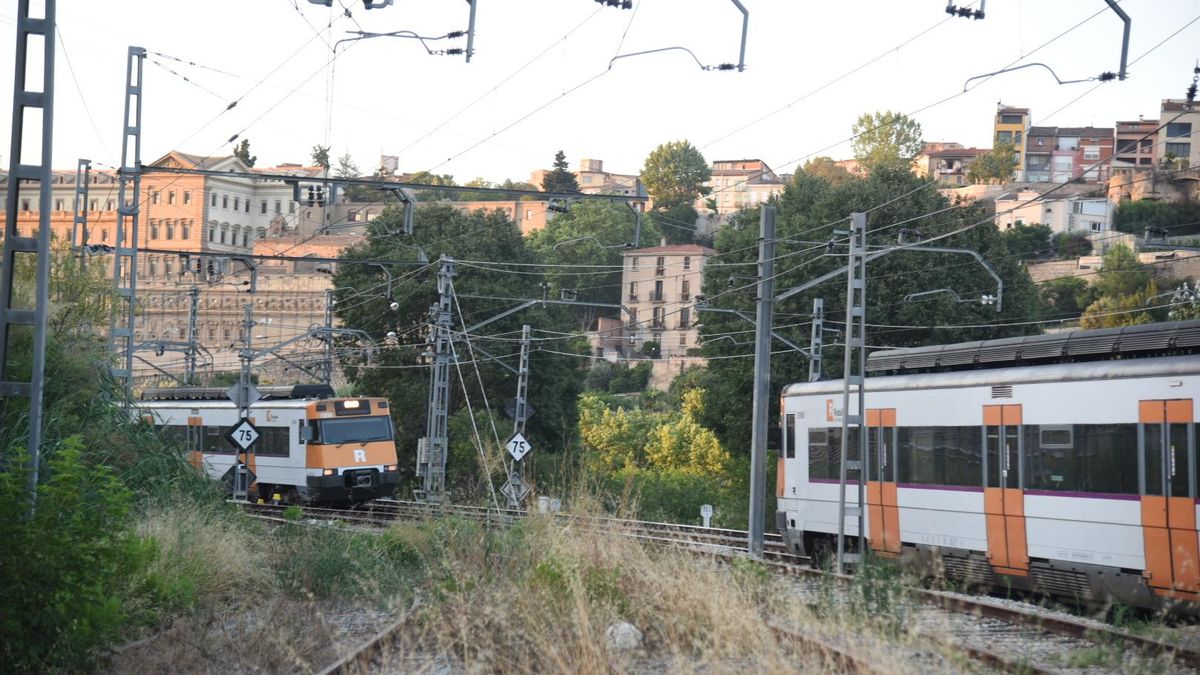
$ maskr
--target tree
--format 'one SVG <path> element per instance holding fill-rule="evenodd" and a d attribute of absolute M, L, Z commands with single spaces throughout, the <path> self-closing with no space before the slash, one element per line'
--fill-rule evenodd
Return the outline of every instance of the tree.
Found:
<path fill-rule="evenodd" d="M 898 250 L 873 260 L 868 267 L 867 315 L 871 324 L 887 324 L 887 329 L 868 329 L 868 343 L 902 347 L 949 343 L 1034 333 L 1038 327 L 1024 322 L 1038 318 L 1041 302 L 1036 288 L 1018 259 L 1012 258 L 998 229 L 987 225 L 970 228 L 931 245 L 975 249 L 991 263 L 1004 282 L 1003 312 L 976 302 L 958 303 L 945 293 L 906 302 L 906 295 L 945 287 L 965 296 L 994 291 L 997 285 L 985 269 L 963 255 Z M 867 218 L 870 246 L 895 245 L 896 230 L 885 225 L 912 220 L 926 238 L 954 232 L 967 223 L 988 222 L 984 205 L 970 204 L 950 211 L 948 199 L 936 191 L 918 189 L 926 182 L 904 168 L 871 171 L 864 177 L 833 185 L 801 170 L 785 188 L 777 204 L 777 240 L 845 241 L 832 231 L 843 229 L 847 213 L 872 210 Z M 753 386 L 752 344 L 748 341 L 708 340 L 702 350 L 710 359 L 702 384 L 705 391 L 701 422 L 717 434 L 723 446 L 736 456 L 746 456 L 750 438 L 750 401 L 746 394 Z M 711 306 L 739 310 L 753 317 L 755 302 L 753 290 L 730 291 L 730 277 L 747 274 L 756 260 L 759 213 L 748 211 L 735 215 L 732 225 L 716 231 L 714 246 L 720 257 L 705 266 L 703 292 Z M 825 246 L 781 244 L 776 253 L 776 294 L 843 267 L 845 246 L 835 246 L 834 255 L 826 255 Z M 823 298 L 825 308 L 844 308 L 845 274 L 777 304 L 777 316 L 808 314 L 814 298 Z M 792 353 L 772 359 L 769 390 L 778 392 L 786 384 L 807 381 L 808 360 Z M 751 326 L 735 316 L 721 313 L 702 313 L 701 337 L 741 334 Z M 810 326 L 803 322 L 778 320 L 774 331 L 797 345 L 808 345 Z M 824 377 L 841 377 L 842 349 L 828 343 L 823 352 Z"/>
<path fill-rule="evenodd" d="M 381 350 L 372 367 L 349 357 L 343 363 L 350 381 L 360 389 L 390 398 L 401 464 L 410 467 L 415 460 L 417 438 L 425 435 L 429 370 L 420 366 L 424 347 L 417 336 L 428 321 L 428 310 L 438 297 L 432 269 L 416 263 L 415 245 L 421 247 L 432 261 L 444 255 L 461 260 L 500 260 L 506 263 L 531 266 L 540 262 L 510 215 L 501 209 L 464 212 L 447 205 L 429 204 L 415 209 L 413 236 L 402 242 L 393 234 L 401 228 L 402 211 L 389 207 L 368 225 L 366 242 L 343 252 L 345 260 L 409 260 L 414 264 L 392 266 L 392 295 L 399 308 L 392 311 L 383 291 L 387 278 L 378 267 L 341 263 L 333 280 L 334 287 L 348 289 L 338 292 L 336 310 L 340 322 L 380 337 L 392 330 L 405 336 L 398 346 Z M 525 324 L 556 335 L 574 332 L 572 316 L 563 306 L 531 307 L 487 325 L 485 329 L 456 345 L 460 358 L 475 358 L 465 393 L 457 377 L 452 381 L 451 414 L 465 407 L 467 398 L 476 410 L 500 406 L 515 394 L 517 376 L 479 352 L 466 356 L 477 344 L 496 356 L 510 356 L 517 347 L 510 338 Z M 574 355 L 587 351 L 586 340 L 558 337 L 550 349 L 533 351 L 530 356 L 530 402 L 538 413 L 529 420 L 528 432 L 537 447 L 550 451 L 566 447 L 575 431 L 575 400 L 581 385 L 583 360 Z M 499 311 L 495 303 L 463 297 L 473 295 L 519 298 L 541 298 L 540 274 L 513 273 L 513 267 L 458 267 L 453 286 L 459 299 L 453 315 L 456 331 L 493 316 Z M 490 335 L 505 336 L 495 340 L 485 340 Z"/>
<path fill-rule="evenodd" d="M 1152 227 L 1165 229 L 1171 235 L 1178 236 L 1200 234 L 1200 200 L 1189 199 L 1181 202 L 1170 202 L 1153 200 L 1126 201 L 1119 204 L 1114 212 L 1114 228 L 1121 232 L 1142 235 L 1146 229 Z"/>
<path fill-rule="evenodd" d="M 991 151 L 977 158 L 967 169 L 967 178 L 974 183 L 1005 183 L 1012 179 L 1018 166 L 1018 158 L 1012 142 L 998 142 Z"/>
<path fill-rule="evenodd" d="M 1155 319 L 1149 310 L 1141 311 L 1158 292 L 1151 272 L 1137 260 L 1136 254 L 1122 243 L 1110 248 L 1103 257 L 1103 263 L 1094 285 L 1099 296 L 1083 313 L 1081 324 L 1084 328 L 1104 328 L 1149 323 Z"/>
<path fill-rule="evenodd" d="M 1111 297 L 1127 296 L 1144 289 L 1151 279 L 1152 273 L 1138 261 L 1136 254 L 1122 243 L 1111 247 L 1104 255 L 1102 267 L 1097 276 L 1095 284 L 1102 296 Z"/>
<path fill-rule="evenodd" d="M 257 156 L 251 156 L 249 147 L 250 143 L 248 139 L 243 138 L 234 151 L 234 156 L 238 158 L 248 167 L 254 167 L 257 159 Z"/>
<path fill-rule="evenodd" d="M 847 170 L 840 166 L 830 157 L 821 156 L 808 160 L 801 169 L 807 175 L 825 180 L 833 187 L 854 178 Z"/>
<path fill-rule="evenodd" d="M 711 169 L 700 151 L 687 141 L 683 140 L 660 144 L 645 160 L 640 177 L 657 208 L 668 210 L 679 205 L 692 205 L 698 197 L 709 194 L 712 190 L 704 185 L 711 177 Z"/>
<path fill-rule="evenodd" d="M 663 234 L 668 244 L 683 244 L 694 243 L 696 238 L 696 222 L 699 217 L 698 213 L 690 203 L 683 203 L 667 208 L 663 208 L 656 204 L 654 208 L 648 212 L 649 220 L 653 222 Z M 644 242 L 649 240 L 643 238 Z"/>
<path fill-rule="evenodd" d="M 1091 254 L 1093 250 L 1093 244 L 1086 233 L 1078 231 L 1059 233 L 1053 236 L 1051 244 L 1059 259 L 1072 259 Z"/>
<path fill-rule="evenodd" d="M 546 268 L 546 279 L 556 291 L 563 288 L 577 290 L 577 300 L 614 304 L 622 301 L 621 270 L 624 262 L 623 251 L 634 244 L 636 220 L 634 214 L 622 204 L 591 200 L 581 200 L 571 204 L 567 213 L 557 214 L 545 227 L 529 234 L 528 245 L 542 261 L 553 266 Z M 598 310 L 594 308 L 579 308 L 575 314 L 580 331 L 591 329 L 596 317 L 603 314 L 621 319 L 619 312 Z M 661 235 L 654 221 L 645 218 L 640 242 L 657 244 Z"/>
<path fill-rule="evenodd" d="M 453 187 L 458 185 L 451 174 L 436 174 L 426 171 L 421 171 L 411 176 L 408 182 L 433 186 L 448 187 Z M 461 199 L 461 195 L 457 190 L 435 189 L 437 190 L 418 190 L 415 195 L 420 202 L 445 200 L 454 201 Z"/>
<path fill-rule="evenodd" d="M 575 174 L 568 170 L 568 164 L 563 151 L 559 150 L 555 155 L 552 171 L 544 176 L 542 188 L 544 192 L 559 193 L 579 193 L 580 189 Z"/>
<path fill-rule="evenodd" d="M 319 144 L 313 146 L 311 153 L 311 158 L 314 165 L 321 167 L 327 171 L 330 167 L 330 150 L 329 146 L 323 146 Z"/>
<path fill-rule="evenodd" d="M 352 157 L 349 153 L 345 153 L 337 159 L 338 164 L 337 168 L 334 172 L 334 176 L 340 178 L 354 178 L 361 175 L 360 169 L 354 161 Z"/>
<path fill-rule="evenodd" d="M 913 160 L 923 149 L 921 126 L 917 121 L 899 112 L 888 111 L 862 114 L 851 128 L 854 135 L 853 150 L 855 158 L 870 171 L 885 167 L 899 168 L 908 171 Z"/>
<path fill-rule="evenodd" d="M 1048 281 L 1041 285 L 1040 289 L 1044 314 L 1047 319 L 1070 319 L 1080 316 L 1084 310 L 1098 299 L 1099 291 L 1088 283 L 1085 279 L 1077 277 L 1065 277 Z"/>
<path fill-rule="evenodd" d="M 1002 232 L 1002 237 L 1005 241 L 1011 254 L 1023 260 L 1035 259 L 1054 252 L 1056 248 L 1051 243 L 1052 230 L 1048 225 L 1037 224 L 1023 225 L 1019 224 Z"/>

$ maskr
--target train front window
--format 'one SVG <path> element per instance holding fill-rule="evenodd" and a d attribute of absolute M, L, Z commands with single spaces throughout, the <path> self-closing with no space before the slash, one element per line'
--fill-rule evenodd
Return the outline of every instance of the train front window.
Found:
<path fill-rule="evenodd" d="M 313 442 L 325 444 L 363 443 L 374 441 L 387 441 L 392 439 L 392 427 L 389 416 L 374 416 L 342 419 L 323 419 L 315 422 L 315 432 Z"/>

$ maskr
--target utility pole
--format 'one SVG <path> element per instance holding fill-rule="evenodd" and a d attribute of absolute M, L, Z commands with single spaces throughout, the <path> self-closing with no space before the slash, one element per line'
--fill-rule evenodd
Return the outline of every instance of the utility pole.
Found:
<path fill-rule="evenodd" d="M 820 380 L 822 372 L 823 328 L 823 298 L 813 298 L 812 325 L 810 343 L 809 382 L 815 382 Z M 787 443 L 793 443 L 794 439 L 787 439 Z"/>
<path fill-rule="evenodd" d="M 513 435 L 520 434 L 524 435 L 528 413 L 527 396 L 529 372 L 529 356 L 531 337 L 531 325 L 525 324 L 522 329 L 521 347 L 518 371 L 513 430 Z M 525 485 L 525 475 L 523 459 L 514 460 L 514 465 L 510 477 L 510 483 L 517 485 Z M 521 504 L 516 492 L 508 491 L 508 495 L 510 508 L 520 508 Z"/>
<path fill-rule="evenodd" d="M 325 291 L 324 326 L 327 332 L 325 341 L 322 368 L 324 383 L 331 386 L 333 375 L 333 345 L 332 334 L 328 332 L 332 329 L 332 325 L 334 305 L 334 291 L 332 288 Z"/>
<path fill-rule="evenodd" d="M 749 512 L 749 554 L 760 558 L 763 554 L 767 439 L 768 413 L 770 398 L 770 361 L 772 334 L 774 281 L 773 274 L 775 239 L 775 206 L 765 205 L 761 208 L 759 248 L 755 345 L 750 497 Z"/>
<path fill-rule="evenodd" d="M 185 373 L 184 380 L 187 386 L 194 386 L 197 367 L 197 345 L 199 298 L 199 288 L 194 286 L 188 291 L 189 301 L 189 308 L 187 334 L 187 350 L 185 354 Z"/>
<path fill-rule="evenodd" d="M 17 12 L 10 154 L 0 289 L 0 395 L 7 397 L 25 397 L 29 399 L 28 472 L 27 485 L 30 515 L 36 506 L 43 406 L 43 390 L 46 353 L 47 312 L 50 304 L 49 291 L 51 243 L 50 209 L 51 203 L 53 116 L 56 31 L 56 0 L 45 0 L 41 19 L 31 15 L 30 0 L 18 0 Z M 21 185 L 23 181 L 38 181 L 38 232 L 36 237 L 21 237 L 18 228 Z M 32 359 L 29 382 L 14 380 L 8 369 L 13 332 L 32 334 Z M 36 263 L 36 278 L 32 308 L 27 301 L 13 302 L 17 259 L 32 255 Z M 22 164 L 26 111 L 37 114 L 28 116 L 40 122 L 40 163 Z M 30 37 L 44 49 L 40 60 L 42 85 L 27 86 Z"/>
<path fill-rule="evenodd" d="M 429 340 L 433 347 L 433 365 L 431 373 L 426 436 L 418 442 L 417 474 L 422 480 L 421 488 L 416 491 L 416 497 L 420 502 L 441 503 L 445 498 L 445 475 L 448 446 L 448 421 L 450 369 L 453 351 L 451 341 L 454 263 L 451 258 L 443 256 L 437 276 L 439 299 L 431 308 L 432 331 Z"/>
<path fill-rule="evenodd" d="M 119 184 L 117 218 L 115 231 L 113 277 L 115 293 L 110 331 L 113 352 L 118 361 L 111 371 L 115 378 L 122 381 L 126 389 L 127 401 L 132 381 L 136 314 L 137 250 L 139 244 L 138 233 L 138 218 L 140 211 L 141 164 L 140 159 L 143 71 L 146 49 L 131 46 L 128 50 L 125 90 L 125 112 L 122 122 L 121 166 L 118 172 Z"/>
<path fill-rule="evenodd" d="M 252 348 L 252 342 L 254 322 L 252 316 L 252 303 L 248 302 L 244 305 L 243 334 L 242 339 L 243 347 L 239 354 L 239 358 L 241 362 L 237 400 L 239 420 L 249 418 L 249 408 L 252 403 L 253 386 L 251 380 L 251 365 L 255 355 Z M 233 481 L 233 498 L 244 500 L 248 498 L 248 487 L 246 469 L 242 459 L 242 453 L 235 449 Z"/>
<path fill-rule="evenodd" d="M 866 301 L 866 213 L 852 213 L 849 237 L 849 259 L 847 265 L 847 287 L 845 321 L 842 396 L 841 447 L 839 470 L 839 502 L 837 548 L 837 570 L 844 574 L 848 565 L 860 562 L 864 553 L 864 484 L 867 437 L 864 427 L 865 417 L 864 385 L 865 381 L 866 345 L 865 305 Z M 845 552 L 845 522 L 848 515 L 857 519 L 858 546 L 855 555 Z M 848 471 L 855 471 L 857 484 L 856 507 L 846 507 L 846 487 Z M 849 461 L 850 431 L 853 427 L 856 433 L 854 440 L 858 446 L 858 459 Z M 851 415 L 850 408 L 852 392 L 855 398 L 856 412 Z"/>
<path fill-rule="evenodd" d="M 87 226 L 87 222 L 89 203 L 89 186 L 91 162 L 87 159 L 79 159 L 77 169 L 74 202 L 74 209 L 70 247 L 72 252 L 80 255 L 80 270 L 86 269 L 86 255 L 83 249 L 89 243 L 89 234 Z"/>

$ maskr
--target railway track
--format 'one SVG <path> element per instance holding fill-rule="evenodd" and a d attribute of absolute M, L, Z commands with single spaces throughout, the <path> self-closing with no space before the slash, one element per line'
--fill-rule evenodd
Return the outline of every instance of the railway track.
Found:
<path fill-rule="evenodd" d="M 909 630 L 930 635 L 941 647 L 992 670 L 1038 674 L 1064 672 L 1070 653 L 1099 648 L 1119 649 L 1134 652 L 1148 659 L 1163 659 L 1188 670 L 1200 669 L 1200 650 L 1052 613 L 1028 610 L 985 597 L 972 597 L 915 587 L 903 587 L 903 594 L 911 601 Z M 678 546 L 728 559 L 742 554 L 749 544 L 746 531 L 604 517 L 552 514 L 559 522 L 587 530 L 615 531 L 648 543 Z M 386 500 L 378 500 L 353 509 L 305 507 L 301 511 L 307 519 L 338 521 L 364 527 L 386 527 L 400 520 L 424 520 L 446 515 L 478 522 L 487 527 L 502 527 L 527 516 L 521 511 Z M 808 568 L 806 559 L 790 554 L 777 533 L 766 534 L 763 563 L 776 573 L 797 578 L 801 595 L 821 584 L 843 587 L 853 582 L 853 577 Z M 769 624 L 780 640 L 785 640 L 799 650 L 819 654 L 830 664 L 850 672 L 889 672 L 888 664 L 870 664 L 855 649 L 781 625 Z M 366 672 L 370 663 L 404 626 L 403 619 L 367 641 L 324 672 L 331 673 Z M 254 517 L 283 522 L 285 506 L 266 504 L 242 504 L 243 508 Z"/>

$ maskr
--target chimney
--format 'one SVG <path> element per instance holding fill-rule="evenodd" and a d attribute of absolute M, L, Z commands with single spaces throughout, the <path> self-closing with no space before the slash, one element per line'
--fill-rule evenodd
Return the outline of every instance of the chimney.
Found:
<path fill-rule="evenodd" d="M 664 247 L 668 245 L 667 243 L 667 239 L 665 235 L 661 237 L 660 242 L 660 246 Z"/>

